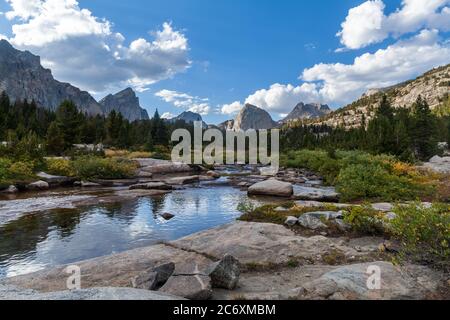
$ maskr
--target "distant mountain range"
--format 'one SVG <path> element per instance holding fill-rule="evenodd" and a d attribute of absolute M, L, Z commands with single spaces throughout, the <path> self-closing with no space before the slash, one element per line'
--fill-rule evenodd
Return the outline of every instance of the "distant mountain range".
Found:
<path fill-rule="evenodd" d="M 65 100 L 71 100 L 78 106 L 79 110 L 89 115 L 107 115 L 113 110 L 121 112 L 123 116 L 131 121 L 145 119 L 149 118 L 147 112 L 139 106 L 139 101 L 132 89 L 129 88 L 115 95 L 110 95 L 98 102 L 87 92 L 80 89 L 68 83 L 63 83 L 55 80 L 50 70 L 42 67 L 40 57 L 33 54 L 27 51 L 22 51 L 15 49 L 7 40 L 0 40 L 0 92 L 6 92 L 12 101 L 27 99 L 29 101 L 34 100 L 39 107 L 46 108 L 55 111 L 60 104 Z"/>
<path fill-rule="evenodd" d="M 178 116 L 174 118 L 168 120 L 169 122 L 174 123 L 178 121 L 183 121 L 188 124 L 192 124 L 195 122 L 202 122 L 204 128 L 205 127 L 206 129 L 207 125 L 203 120 L 201 115 L 190 111 L 185 111 L 187 112 L 184 112 Z"/>
<path fill-rule="evenodd" d="M 301 102 L 294 108 L 290 114 L 281 121 L 283 123 L 287 123 L 291 121 L 295 121 L 301 119 L 313 119 L 322 117 L 332 112 L 328 105 L 324 105 L 315 103 L 309 104 L 305 104 Z"/>

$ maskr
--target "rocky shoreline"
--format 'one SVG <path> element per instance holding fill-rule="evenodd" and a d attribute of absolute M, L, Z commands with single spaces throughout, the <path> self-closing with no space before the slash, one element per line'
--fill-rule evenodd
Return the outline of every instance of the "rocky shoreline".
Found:
<path fill-rule="evenodd" d="M 333 187 L 324 187 L 322 178 L 304 170 L 283 169 L 275 177 L 267 174 L 265 168 L 217 166 L 214 171 L 192 171 L 193 167 L 149 159 L 141 159 L 138 178 L 125 180 L 80 182 L 73 185 L 87 191 L 81 195 L 70 195 L 56 199 L 53 203 L 44 195 L 40 209 L 67 208 L 113 203 L 141 197 L 157 196 L 198 184 L 212 188 L 216 185 L 228 185 L 248 192 L 249 196 L 269 197 L 274 204 L 289 201 L 295 205 L 311 209 L 300 217 L 287 217 L 285 225 L 239 221 L 168 242 L 75 263 L 81 270 L 81 290 L 67 291 L 66 265 L 0 281 L 0 299 L 51 300 L 124 300 L 129 299 L 156 300 L 179 299 L 205 300 L 210 299 L 248 299 L 345 300 L 373 299 L 380 300 L 407 299 L 450 299 L 448 274 L 426 266 L 410 264 L 394 265 L 389 242 L 384 237 L 351 237 L 345 232 L 348 227 L 343 223 L 341 210 L 355 205 L 339 203 L 339 195 Z M 381 271 L 381 289 L 369 290 L 367 284 L 374 267 Z M 12 213 L 1 217 L 7 220 L 26 212 L 14 211 L 14 200 L 0 202 L 0 209 Z M 376 210 L 383 213 L 389 219 L 393 205 L 388 202 L 371 205 Z M 331 223 L 342 232 L 332 236 L 328 229 Z M 56 178 L 47 174 L 44 178 L 56 184 Z M 305 233 L 295 232 L 297 226 L 309 231 Z M 282 212 L 288 210 L 281 205 L 275 211 Z M 34 205 L 22 209 L 29 213 Z M 58 176 L 59 181 L 67 181 Z"/>
<path fill-rule="evenodd" d="M 103 288 L 132 288 L 138 277 L 146 279 L 156 268 L 169 264 L 173 265 L 173 270 L 157 291 L 150 291 L 153 295 L 143 294 L 141 298 L 153 298 L 157 300 L 169 297 L 193 299 L 256 299 L 260 300 L 271 299 L 380 299 L 384 300 L 399 299 L 449 299 L 444 290 L 448 286 L 446 274 L 427 267 L 408 264 L 395 267 L 378 249 L 384 239 L 372 237 L 351 239 L 341 238 L 329 238 L 322 236 L 302 237 L 283 226 L 263 223 L 236 222 L 227 225 L 195 234 L 179 240 L 76 263 L 81 268 L 81 285 L 83 290 Z M 65 265 L 57 268 L 6 279 L 1 282 L 0 296 L 6 299 L 26 296 L 30 299 L 43 299 L 53 297 L 89 298 L 76 291 L 64 293 L 68 276 Z M 236 285 L 225 289 L 214 281 L 210 272 L 226 259 L 231 259 L 232 263 L 226 263 L 220 274 L 221 279 L 234 278 Z M 369 266 L 381 268 L 381 290 L 369 290 L 367 286 Z M 332 262 L 326 257 L 339 254 L 339 260 Z M 117 294 L 116 298 L 126 298 L 130 292 L 123 290 L 123 297 Z M 130 297 L 136 296 L 137 290 Z"/>

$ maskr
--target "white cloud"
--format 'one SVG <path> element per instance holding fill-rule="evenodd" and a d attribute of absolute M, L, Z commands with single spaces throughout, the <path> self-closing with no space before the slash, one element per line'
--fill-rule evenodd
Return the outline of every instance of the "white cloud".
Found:
<path fill-rule="evenodd" d="M 375 43 L 381 42 L 390 36 L 398 37 L 404 34 L 416 32 L 424 28 L 432 29 L 436 28 L 442 31 L 450 31 L 450 6 L 449 8 L 450 0 L 402 0 L 402 7 L 398 9 L 393 13 L 387 16 L 384 13 L 385 6 L 382 0 L 369 0 L 357 7 L 350 9 L 345 21 L 342 24 L 342 30 L 337 34 L 341 38 L 341 42 L 346 48 L 353 49 L 359 49 Z"/>
<path fill-rule="evenodd" d="M 294 86 L 290 84 L 285 85 L 281 84 L 274 84 L 268 89 L 258 90 L 246 99 L 246 103 L 249 103 L 265 109 L 271 112 L 282 113 L 289 113 L 300 101 L 309 102 L 321 102 L 323 98 L 319 95 L 317 85 L 313 83 L 304 83 L 299 86 Z"/>
<path fill-rule="evenodd" d="M 317 92 L 323 101 L 330 103 L 347 103 L 355 99 L 368 89 L 390 86 L 414 77 L 437 66 L 448 64 L 450 55 L 450 44 L 439 42 L 438 30 L 423 30 L 417 35 L 409 39 L 398 42 L 384 49 L 380 49 L 374 53 L 366 53 L 356 58 L 353 64 L 318 64 L 311 68 L 304 71 L 301 77 L 304 81 L 317 82 L 319 86 Z"/>
<path fill-rule="evenodd" d="M 2 34 L 0 34 L 0 40 L 7 40 L 8 38 L 8 37 Z"/>
<path fill-rule="evenodd" d="M 175 115 L 169 112 L 164 113 L 161 117 L 163 119 L 172 119 L 176 117 Z"/>
<path fill-rule="evenodd" d="M 235 101 L 234 103 L 222 105 L 220 108 L 220 112 L 225 115 L 232 115 L 238 113 L 243 107 L 243 106 L 240 101 Z"/>
<path fill-rule="evenodd" d="M 96 17 L 88 10 L 80 8 L 77 0 L 6 0 L 11 6 L 11 11 L 7 12 L 6 16 L 13 21 L 11 43 L 21 49 L 26 49 L 41 56 L 43 65 L 52 69 L 56 78 L 66 81 L 95 93 L 108 91 L 112 89 L 129 85 L 140 91 L 144 91 L 150 85 L 158 81 L 169 78 L 177 73 L 185 71 L 191 64 L 188 58 L 189 47 L 187 38 L 180 32 L 173 29 L 171 23 L 164 23 L 162 29 L 152 33 L 154 39 L 150 41 L 142 38 L 132 41 L 128 47 L 125 38 L 119 33 L 113 31 L 113 25 L 110 21 Z"/>
<path fill-rule="evenodd" d="M 164 101 L 173 105 L 178 108 L 182 108 L 189 111 L 197 113 L 201 115 L 208 115 L 211 110 L 211 108 L 208 102 L 209 99 L 190 95 L 185 93 L 165 89 L 154 94 L 158 97 Z"/>

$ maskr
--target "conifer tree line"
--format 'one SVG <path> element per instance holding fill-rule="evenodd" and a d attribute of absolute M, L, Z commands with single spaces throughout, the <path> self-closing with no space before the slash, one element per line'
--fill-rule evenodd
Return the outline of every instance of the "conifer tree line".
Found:
<path fill-rule="evenodd" d="M 187 126 L 183 123 L 170 123 L 162 119 L 157 110 L 151 120 L 146 120 L 131 122 L 126 119 L 119 113 L 112 111 L 107 117 L 101 116 L 89 116 L 79 111 L 76 105 L 70 101 L 64 101 L 55 112 L 42 108 L 38 108 L 34 102 L 18 101 L 12 104 L 6 94 L 2 93 L 0 97 L 0 141 L 9 142 L 15 142 L 31 138 L 39 140 L 40 144 L 46 146 L 46 153 L 53 155 L 59 155 L 72 148 L 74 144 L 95 144 L 102 143 L 107 146 L 117 148 L 153 151 L 156 146 L 169 146 L 170 132 L 176 128 Z"/>
<path fill-rule="evenodd" d="M 320 148 L 329 150 L 336 149 L 367 151 L 374 154 L 391 154 L 405 161 L 426 160 L 439 153 L 439 142 L 446 142 L 450 144 L 450 116 L 446 115 L 438 117 L 432 113 L 426 101 L 420 95 L 411 108 L 393 108 L 386 96 L 384 96 L 373 119 L 369 121 L 363 120 L 363 125 L 358 128 L 347 129 L 342 127 L 334 128 L 324 125 L 319 126 L 303 125 L 282 130 L 281 146 L 283 150 L 293 150 L 305 148 Z"/>

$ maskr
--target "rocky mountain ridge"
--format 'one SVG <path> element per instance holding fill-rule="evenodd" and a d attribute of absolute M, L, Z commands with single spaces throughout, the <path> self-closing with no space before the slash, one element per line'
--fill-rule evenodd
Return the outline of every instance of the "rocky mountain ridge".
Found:
<path fill-rule="evenodd" d="M 260 108 L 250 104 L 246 104 L 240 112 L 234 121 L 233 128 L 234 131 L 254 129 L 255 130 L 271 129 L 277 126 L 277 124 L 272 118 L 268 112 Z"/>
<path fill-rule="evenodd" d="M 113 110 L 120 111 L 126 118 L 132 121 L 143 119 L 148 119 L 148 115 L 146 111 L 139 106 L 139 101 L 132 89 L 127 89 L 115 95 L 108 96 L 99 103 L 87 92 L 80 89 L 70 84 L 58 81 L 54 78 L 50 69 L 46 69 L 42 67 L 40 57 L 33 54 L 28 51 L 22 51 L 15 49 L 7 40 L 0 40 L 0 92 L 6 92 L 10 98 L 12 102 L 26 99 L 30 101 L 34 100 L 38 107 L 46 108 L 55 111 L 64 100 L 70 100 L 76 104 L 80 111 L 92 116 L 109 114 Z"/>
<path fill-rule="evenodd" d="M 361 126 L 364 120 L 369 121 L 375 114 L 383 95 L 386 95 L 391 103 L 396 108 L 410 108 L 420 95 L 425 99 L 432 109 L 439 107 L 444 101 L 448 99 L 450 92 L 450 64 L 429 71 L 415 79 L 386 88 L 378 89 L 370 89 L 358 100 L 319 119 L 313 119 L 307 123 L 319 125 L 324 124 L 333 127 L 337 127 L 342 126 L 346 128 L 353 128 Z"/>
<path fill-rule="evenodd" d="M 305 104 L 301 101 L 291 112 L 291 113 L 282 120 L 281 123 L 286 123 L 291 121 L 295 121 L 301 119 L 310 119 L 319 118 L 328 114 L 332 112 L 328 105 L 324 105 L 316 103 Z"/>

